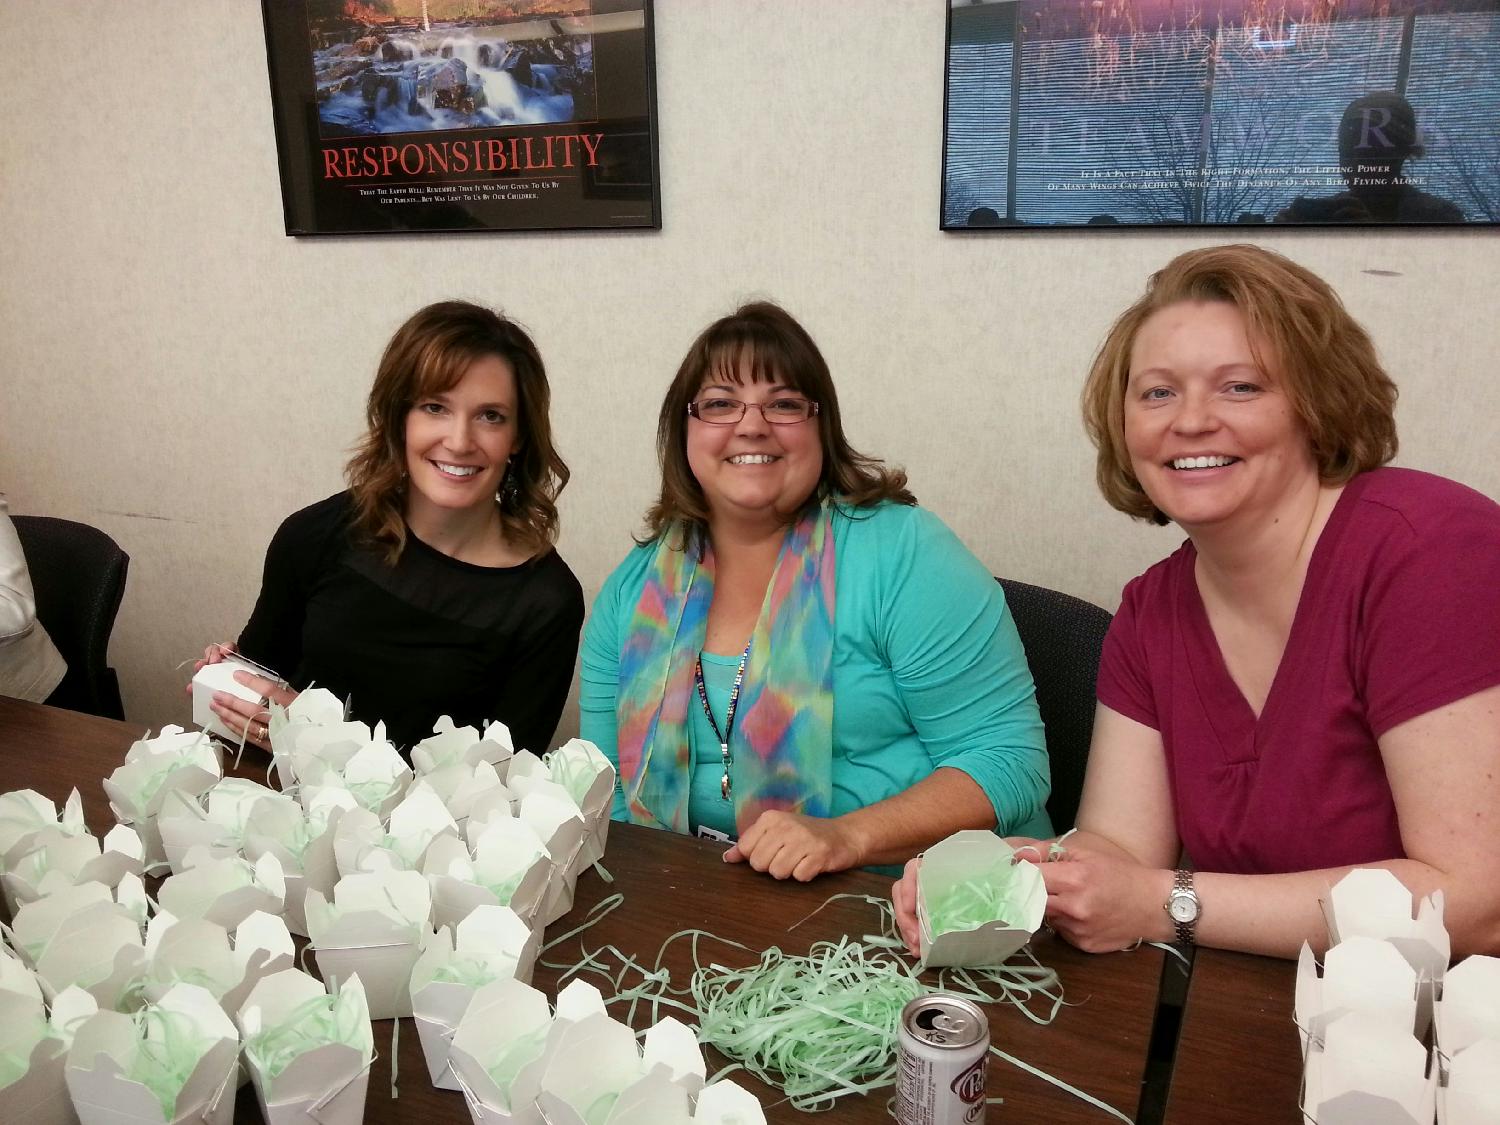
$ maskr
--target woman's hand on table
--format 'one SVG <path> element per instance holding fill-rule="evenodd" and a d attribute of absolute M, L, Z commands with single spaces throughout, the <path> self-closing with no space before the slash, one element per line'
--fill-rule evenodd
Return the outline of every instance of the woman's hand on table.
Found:
<path fill-rule="evenodd" d="M 242 670 L 233 674 L 236 681 L 259 694 L 259 699 L 247 700 L 226 692 L 215 692 L 209 707 L 236 739 L 243 734 L 245 742 L 268 749 L 269 702 L 285 708 L 300 694 L 282 684 Z"/>
<path fill-rule="evenodd" d="M 761 814 L 724 855 L 725 862 L 747 862 L 755 870 L 765 872 L 777 879 L 793 878 L 806 883 L 821 873 L 844 870 L 862 864 L 861 852 L 850 831 L 836 818 L 821 818 L 783 811 L 773 810 Z"/>

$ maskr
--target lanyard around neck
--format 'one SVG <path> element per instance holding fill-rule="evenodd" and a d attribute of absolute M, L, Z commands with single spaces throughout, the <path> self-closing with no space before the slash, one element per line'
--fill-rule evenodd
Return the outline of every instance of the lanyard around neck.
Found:
<path fill-rule="evenodd" d="M 739 696 L 744 677 L 753 635 L 740 658 L 726 713 L 725 726 L 721 731 L 709 704 L 702 668 L 701 653 L 695 660 L 695 686 L 706 717 L 720 745 L 723 770 L 721 781 L 721 795 L 724 800 L 729 800 L 731 790 L 730 767 L 732 760 L 729 745 L 733 730 Z"/>

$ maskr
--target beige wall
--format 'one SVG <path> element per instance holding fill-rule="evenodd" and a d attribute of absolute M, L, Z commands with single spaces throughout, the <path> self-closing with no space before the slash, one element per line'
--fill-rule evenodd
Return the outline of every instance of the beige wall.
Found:
<path fill-rule="evenodd" d="M 1113 607 L 1121 584 L 1177 543 L 1177 532 L 1133 526 L 1099 500 L 1075 405 L 1083 370 L 1108 321 L 1173 252 L 1217 240 L 1207 233 L 1099 232 L 963 235 L 938 232 L 945 4 L 879 0 L 656 0 L 664 230 L 651 233 L 294 240 L 284 237 L 259 7 L 253 0 L 4 0 L 0 16 L 8 63 L 0 72 L 0 388 L 0 482 L 17 512 L 45 512 L 101 525 L 132 555 L 130 583 L 111 647 L 131 718 L 153 724 L 187 717 L 177 663 L 238 630 L 253 604 L 265 542 L 286 513 L 336 490 L 380 347 L 404 317 L 424 302 L 455 295 L 502 306 L 534 331 L 555 382 L 555 426 L 575 479 L 563 498 L 563 551 L 591 597 L 623 551 L 653 486 L 652 430 L 660 394 L 693 334 L 744 296 L 772 295 L 802 317 L 831 359 L 855 446 L 906 465 L 919 498 L 946 519 L 993 571 L 1061 588 Z M 1500 413 L 1500 241 L 1493 230 L 1380 233 L 1264 231 L 1258 237 L 1328 277 L 1375 336 L 1401 387 L 1402 462 L 1448 474 L 1500 498 L 1495 432 Z"/>

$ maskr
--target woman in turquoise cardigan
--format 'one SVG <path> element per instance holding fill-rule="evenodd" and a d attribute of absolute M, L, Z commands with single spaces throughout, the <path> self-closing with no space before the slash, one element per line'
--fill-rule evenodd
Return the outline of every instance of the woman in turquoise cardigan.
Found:
<path fill-rule="evenodd" d="M 594 604 L 583 641 L 582 729 L 620 768 L 614 818 L 734 841 L 724 857 L 780 878 L 810 879 L 824 871 L 901 862 L 956 830 L 978 827 L 1028 835 L 1046 827 L 1047 761 L 1032 679 L 1000 587 L 941 520 L 916 506 L 903 474 L 852 450 L 844 436 L 828 366 L 804 328 L 778 306 L 755 302 L 710 326 L 691 346 L 665 398 L 658 425 L 661 495 L 647 515 L 648 537 L 614 570 Z"/>

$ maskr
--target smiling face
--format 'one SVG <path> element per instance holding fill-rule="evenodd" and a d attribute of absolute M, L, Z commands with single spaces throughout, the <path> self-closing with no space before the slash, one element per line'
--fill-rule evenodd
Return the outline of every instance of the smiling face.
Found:
<path fill-rule="evenodd" d="M 517 394 L 515 377 L 510 363 L 495 354 L 474 360 L 453 388 L 418 399 L 407 414 L 404 433 L 406 465 L 409 481 L 406 516 L 446 518 L 456 512 L 495 506 L 495 497 L 503 479 L 508 457 L 518 448 Z"/>
<path fill-rule="evenodd" d="M 1318 485 L 1317 469 L 1302 424 L 1284 392 L 1257 361 L 1243 316 L 1235 305 L 1224 302 L 1181 302 L 1158 310 L 1141 325 L 1132 350 L 1124 406 L 1124 438 L 1134 474 L 1153 503 L 1189 532 L 1235 519 L 1271 518 L 1279 505 L 1300 488 Z"/>
<path fill-rule="evenodd" d="M 781 526 L 791 521 L 816 489 L 822 470 L 823 454 L 817 417 L 793 424 L 769 424 L 757 406 L 805 396 L 789 384 L 778 379 L 755 381 L 746 374 L 739 383 L 718 374 L 709 374 L 693 399 L 700 404 L 716 399 L 735 399 L 750 404 L 741 420 L 732 424 L 712 424 L 691 416 L 687 419 L 686 450 L 688 466 L 703 492 L 709 509 L 711 525 Z"/>

